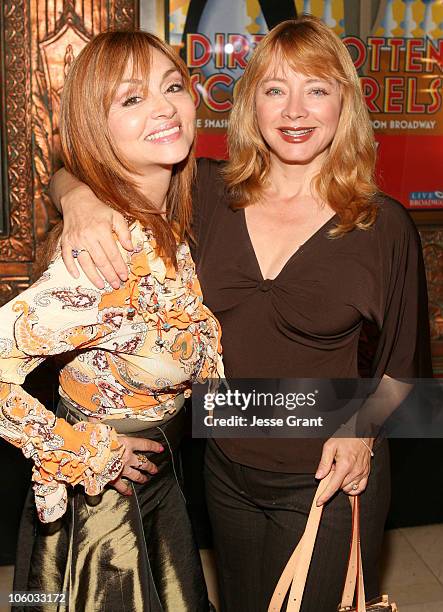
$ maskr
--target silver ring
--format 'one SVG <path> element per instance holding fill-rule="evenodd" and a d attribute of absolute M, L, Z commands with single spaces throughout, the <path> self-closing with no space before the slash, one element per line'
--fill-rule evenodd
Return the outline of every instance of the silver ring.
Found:
<path fill-rule="evenodd" d="M 83 252 L 87 252 L 87 250 L 83 248 L 79 249 L 77 249 L 73 248 L 72 250 L 71 248 L 72 257 L 74 258 L 78 258 L 79 254 Z"/>
<path fill-rule="evenodd" d="M 352 490 L 354 490 L 354 491 L 358 489 L 359 487 L 359 485 L 354 483 L 353 485 L 352 483 Z"/>

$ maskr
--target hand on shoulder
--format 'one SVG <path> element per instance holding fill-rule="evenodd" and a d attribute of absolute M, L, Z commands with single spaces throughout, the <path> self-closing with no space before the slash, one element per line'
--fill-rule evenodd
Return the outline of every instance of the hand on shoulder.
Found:
<path fill-rule="evenodd" d="M 63 260 L 70 274 L 75 278 L 79 278 L 78 263 L 88 278 L 97 288 L 102 289 L 104 285 L 103 278 L 116 289 L 120 286 L 120 282 L 127 280 L 128 273 L 126 264 L 116 243 L 117 239 L 126 250 L 133 250 L 130 231 L 127 223 L 122 215 L 100 201 L 89 188 L 83 185 L 68 193 L 62 200 L 62 205 L 64 216 L 64 226 L 61 240 Z"/>

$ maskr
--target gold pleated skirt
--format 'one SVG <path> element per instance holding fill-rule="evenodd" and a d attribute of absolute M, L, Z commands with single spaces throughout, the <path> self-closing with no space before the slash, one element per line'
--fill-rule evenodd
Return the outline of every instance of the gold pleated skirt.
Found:
<path fill-rule="evenodd" d="M 178 481 L 179 469 L 177 450 L 184 427 L 184 410 L 163 425 L 138 432 L 130 435 L 158 440 L 166 448 L 162 454 L 146 453 L 160 471 L 144 485 L 132 483 L 133 495 L 127 498 L 109 487 L 101 495 L 93 497 L 85 495 L 82 486 L 71 489 L 67 513 L 55 523 L 41 524 L 36 515 L 32 490 L 27 496 L 20 529 L 14 585 L 14 591 L 42 591 L 48 593 L 67 592 L 67 605 L 43 605 L 26 607 L 26 611 L 116 612 L 208 612 L 209 606 L 199 555 L 194 540 L 184 498 Z M 57 414 L 74 423 L 75 419 L 61 403 Z"/>

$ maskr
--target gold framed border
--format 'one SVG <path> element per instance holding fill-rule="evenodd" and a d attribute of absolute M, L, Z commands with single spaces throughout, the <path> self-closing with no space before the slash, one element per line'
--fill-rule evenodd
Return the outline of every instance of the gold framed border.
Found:
<path fill-rule="evenodd" d="M 2 17 L 3 57 L 2 91 L 4 101 L 5 184 L 4 189 L 7 213 L 6 232 L 0 238 L 0 305 L 30 284 L 37 242 L 43 238 L 54 221 L 55 214 L 50 204 L 47 192 L 50 175 L 56 168 L 56 150 L 59 85 L 64 79 L 58 77 L 74 57 L 66 42 L 63 49 L 63 32 L 70 28 L 81 35 L 84 44 L 95 34 L 109 28 L 127 29 L 139 26 L 139 0 L 84 0 L 80 3 L 73 0 L 4 0 L 1 4 Z M 63 61 L 57 61 L 53 54 L 65 53 Z"/>
<path fill-rule="evenodd" d="M 6 192 L 9 198 L 9 232 L 0 242 L 0 262 L 7 262 L 13 260 L 17 262 L 31 262 L 34 255 L 32 207 L 32 154 L 31 143 L 32 137 L 30 52 L 30 9 L 28 0 L 5 0 L 3 4 L 3 15 L 5 50 L 4 93 L 6 122 L 5 129 L 7 177 Z"/>

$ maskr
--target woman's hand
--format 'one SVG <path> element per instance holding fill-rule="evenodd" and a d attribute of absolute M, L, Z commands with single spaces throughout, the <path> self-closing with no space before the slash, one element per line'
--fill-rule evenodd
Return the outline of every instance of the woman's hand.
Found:
<path fill-rule="evenodd" d="M 134 437 L 121 436 L 117 436 L 125 449 L 122 459 L 124 466 L 122 471 L 117 479 L 113 481 L 112 486 L 120 493 L 127 496 L 132 495 L 131 486 L 124 478 L 141 484 L 146 482 L 150 479 L 142 472 L 147 472 L 154 476 L 158 471 L 157 467 L 143 455 L 138 453 L 152 452 L 161 453 L 164 449 L 160 443 L 151 440 Z"/>
<path fill-rule="evenodd" d="M 330 438 L 323 446 L 322 456 L 315 477 L 322 480 L 332 469 L 334 473 L 329 484 L 318 500 L 317 505 L 322 505 L 327 501 L 341 488 L 347 495 L 359 495 L 365 490 L 370 472 L 371 453 L 363 441 L 372 449 L 374 438 Z"/>
<path fill-rule="evenodd" d="M 127 265 L 122 258 L 116 243 L 116 237 L 123 247 L 129 251 L 133 250 L 130 232 L 127 224 L 123 216 L 100 201 L 86 185 L 79 184 L 59 198 L 64 217 L 64 227 L 62 237 L 62 254 L 64 262 L 70 274 L 77 279 L 79 275 L 77 261 L 87 276 L 96 287 L 100 289 L 104 288 L 104 282 L 98 271 L 116 289 L 120 287 L 121 281 L 126 281 L 128 277 Z M 72 249 L 80 251 L 78 258 L 73 258 Z"/>

